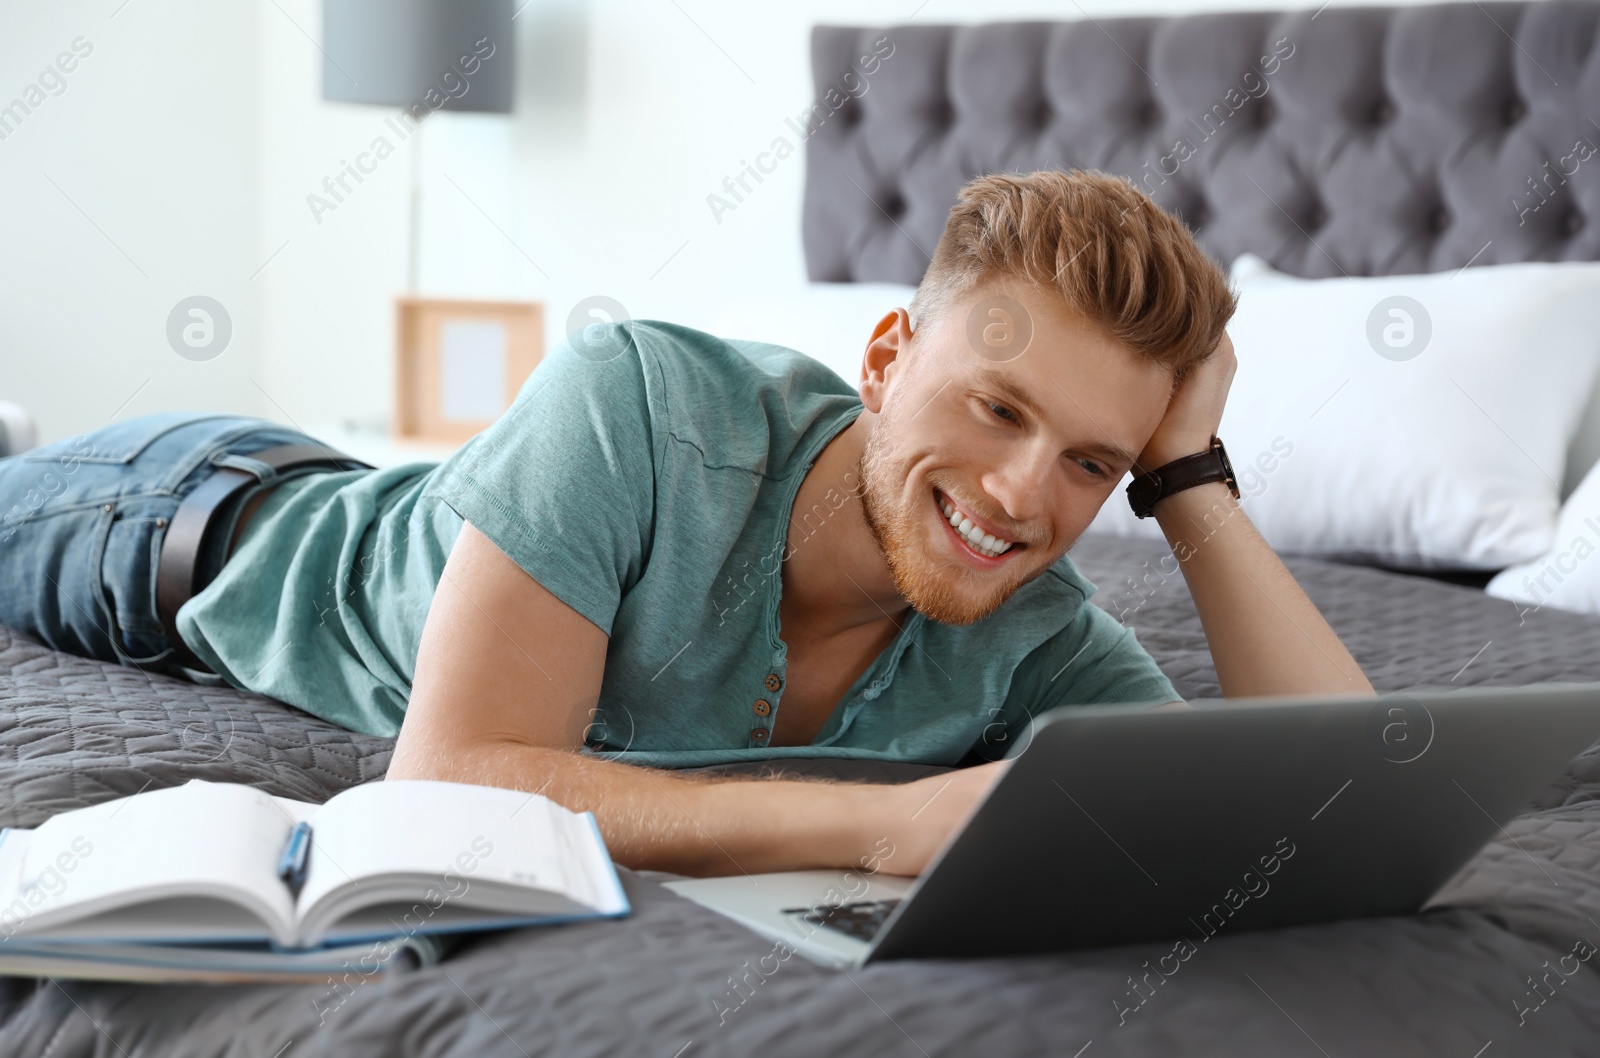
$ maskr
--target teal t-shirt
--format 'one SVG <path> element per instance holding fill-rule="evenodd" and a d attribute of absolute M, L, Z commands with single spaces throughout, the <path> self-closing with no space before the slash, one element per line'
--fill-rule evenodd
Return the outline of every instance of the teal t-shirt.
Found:
<path fill-rule="evenodd" d="M 610 636 L 600 699 L 586 749 L 635 763 L 671 767 L 789 756 L 834 756 L 954 764 L 973 754 L 998 758 L 1020 737 L 1031 717 L 1062 705 L 1169 702 L 1180 697 L 1131 632 L 1088 600 L 1095 589 L 1065 556 L 985 619 L 968 626 L 940 625 L 911 610 L 897 637 L 853 684 L 810 745 L 778 748 L 766 744 L 782 706 L 787 652 L 779 626 L 780 564 L 791 516 L 801 525 L 829 513 L 793 511 L 799 484 L 819 453 L 863 409 L 855 390 L 824 365 L 794 351 L 652 321 L 590 327 L 587 342 L 562 344 L 540 363 L 504 416 L 443 463 L 299 477 L 272 489 L 218 578 L 181 609 L 178 627 L 194 652 L 231 683 L 287 702 L 355 731 L 393 736 L 403 720 L 425 617 L 454 539 L 467 519 L 537 581 Z"/>

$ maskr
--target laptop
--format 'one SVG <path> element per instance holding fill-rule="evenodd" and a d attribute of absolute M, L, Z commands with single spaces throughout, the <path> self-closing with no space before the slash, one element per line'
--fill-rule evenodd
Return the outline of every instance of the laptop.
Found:
<path fill-rule="evenodd" d="M 1290 698 L 1192 702 L 1190 710 L 1151 711 L 1147 706 L 1055 709 L 1036 720 L 1011 766 L 917 878 L 862 869 L 789 872 L 671 881 L 669 888 L 823 964 L 846 968 L 889 959 L 991 957 L 1162 941 L 1204 943 L 1219 934 L 1352 918 L 1413 914 L 1600 736 L 1600 684 L 1551 684 L 1522 688 L 1480 688 L 1356 698 Z"/>

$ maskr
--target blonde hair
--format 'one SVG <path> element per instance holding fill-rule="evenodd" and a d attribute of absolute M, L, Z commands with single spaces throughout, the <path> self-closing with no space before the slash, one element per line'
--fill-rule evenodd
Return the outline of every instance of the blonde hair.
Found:
<path fill-rule="evenodd" d="M 1001 275 L 1024 279 L 1059 292 L 1067 305 L 1140 354 L 1173 370 L 1175 382 L 1214 350 L 1237 303 L 1220 268 L 1201 250 L 1183 223 L 1159 207 L 1129 181 L 1103 172 L 1046 170 L 1023 174 L 994 174 L 974 179 L 963 187 L 908 311 L 914 329 L 924 325 L 987 278 Z"/>

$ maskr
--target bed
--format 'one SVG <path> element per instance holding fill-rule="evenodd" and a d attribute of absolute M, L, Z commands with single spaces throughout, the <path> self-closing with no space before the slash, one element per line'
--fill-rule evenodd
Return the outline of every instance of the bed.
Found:
<path fill-rule="evenodd" d="M 620 871 L 636 912 L 626 919 L 476 937 L 438 966 L 337 991 L 319 986 L 133 986 L 25 979 L 0 980 L 0 1054 L 37 1056 L 565 1055 L 1069 1055 L 1584 1055 L 1600 1043 L 1600 976 L 1572 953 L 1600 945 L 1600 745 L 1580 756 L 1416 916 L 1224 936 L 1129 1013 L 1128 990 L 1166 946 L 1131 947 L 1029 958 L 887 964 L 837 973 L 791 957 L 768 974 L 757 968 L 770 943 L 662 888 L 660 873 Z M 1291 36 L 1308 66 L 1351 81 L 1348 127 L 1295 126 L 1288 88 L 1280 112 L 1228 133 L 1260 182 L 1295 171 L 1311 186 L 1322 176 L 1305 159 L 1386 113 L 1372 103 L 1399 94 L 1403 116 L 1420 93 L 1481 103 L 1483 124 L 1505 122 L 1521 99 L 1544 121 L 1575 123 L 1549 132 L 1555 142 L 1574 134 L 1597 12 L 1593 4 L 1543 3 L 1314 11 L 979 27 L 817 28 L 811 41 L 819 99 L 872 41 L 892 32 L 897 53 L 809 139 L 805 242 L 815 280 L 915 282 L 956 186 L 977 171 L 1073 164 L 1133 173 L 1163 113 L 1152 110 L 1151 81 L 1182 100 L 1220 94 L 1273 39 Z M 275 794 L 315 800 L 384 775 L 392 743 L 346 732 L 260 696 L 191 684 L 66 656 L 0 628 L 0 825 L 32 826 L 56 812 L 195 778 L 250 783 Z M 1600 616 L 1515 606 L 1465 583 L 1293 556 L 1288 565 L 1380 691 L 1600 680 Z M 1181 577 L 1140 578 L 1167 553 L 1157 543 L 1086 536 L 1072 553 L 1109 613 L 1129 613 L 1143 643 L 1186 698 L 1219 694 L 1197 615 Z M 1329 255 L 1262 211 L 1208 228 L 1199 220 L 1227 190 L 1199 174 L 1168 192 L 1219 258 L 1249 249 L 1298 274 L 1326 274 Z M 1365 230 L 1322 239 L 1344 271 L 1436 270 L 1468 265 L 1477 237 L 1391 238 L 1402 203 L 1375 201 Z M 1464 121 L 1448 135 L 1400 129 L 1453 195 L 1450 209 L 1494 229 L 1502 194 L 1462 146 L 1483 138 Z M 1519 229 L 1494 239 L 1496 260 L 1600 257 L 1594 232 L 1524 239 Z M 812 761 L 783 768 L 816 776 L 894 783 L 930 773 L 931 767 Z M 1005 117 L 972 124 L 955 113 L 974 106 Z M 1558 72 L 1564 87 L 1540 83 L 1539 68 Z M 1021 908 L 1028 893 L 996 894 Z"/>

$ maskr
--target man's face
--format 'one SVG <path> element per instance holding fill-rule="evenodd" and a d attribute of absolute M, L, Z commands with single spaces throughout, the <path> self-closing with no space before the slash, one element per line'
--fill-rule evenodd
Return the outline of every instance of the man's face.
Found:
<path fill-rule="evenodd" d="M 877 415 L 865 443 L 860 469 L 864 513 L 902 596 L 930 620 L 962 626 L 989 616 L 1021 586 L 1044 572 L 1076 541 L 1155 431 L 1170 399 L 1173 376 L 1071 311 L 1056 294 L 1013 279 L 984 283 L 926 323 L 905 343 L 905 318 L 880 331 L 869 348 L 862 383 L 862 402 Z M 1019 356 L 1016 345 L 1031 325 L 1031 339 Z M 964 532 L 952 524 L 950 516 L 971 524 Z"/>

